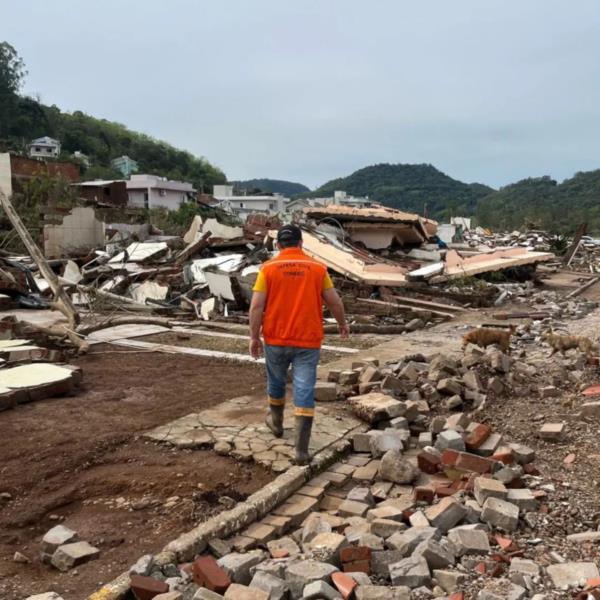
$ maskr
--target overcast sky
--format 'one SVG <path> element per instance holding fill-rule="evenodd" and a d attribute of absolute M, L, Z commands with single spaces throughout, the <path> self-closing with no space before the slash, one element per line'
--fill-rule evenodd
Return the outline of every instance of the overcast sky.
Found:
<path fill-rule="evenodd" d="M 600 169 L 600 1 L 591 0 L 212 0 L 0 0 L 0 40 L 10 41 L 25 60 L 29 73 L 23 90 L 27 93 L 39 93 L 43 102 L 113 120 L 208 158 L 232 179 L 267 177 L 294 180 L 313 187 L 377 162 L 430 163 L 457 179 L 501 186 L 524 177 L 549 174 L 560 180 L 579 170 Z"/>

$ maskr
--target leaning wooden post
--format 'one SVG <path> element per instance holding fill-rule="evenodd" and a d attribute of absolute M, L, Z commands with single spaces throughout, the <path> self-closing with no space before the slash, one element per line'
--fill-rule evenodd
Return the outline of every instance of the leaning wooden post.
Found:
<path fill-rule="evenodd" d="M 0 189 L 0 203 L 6 214 L 32 258 L 36 264 L 41 274 L 48 283 L 55 297 L 56 307 L 68 318 L 71 329 L 74 329 L 80 323 L 80 316 L 74 307 L 70 298 L 61 285 L 58 278 L 47 262 L 44 256 L 31 236 L 12 204 L 4 192 Z"/>

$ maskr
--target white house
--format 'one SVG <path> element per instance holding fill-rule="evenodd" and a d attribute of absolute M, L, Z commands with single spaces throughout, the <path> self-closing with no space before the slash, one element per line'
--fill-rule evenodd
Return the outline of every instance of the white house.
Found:
<path fill-rule="evenodd" d="M 244 221 L 248 215 L 255 213 L 260 213 L 270 215 L 275 215 L 284 213 L 289 199 L 280 194 L 266 195 L 235 195 L 233 185 L 215 185 L 213 188 L 213 197 L 219 202 L 218 207 L 236 215 Z"/>
<path fill-rule="evenodd" d="M 195 200 L 196 191 L 191 183 L 178 181 L 172 181 L 160 176 L 144 174 L 134 174 L 126 181 L 128 197 L 128 206 L 133 207 L 149 209 L 159 207 L 164 207 L 170 210 L 176 210 L 185 202 L 189 200 Z"/>
<path fill-rule="evenodd" d="M 35 139 L 27 145 L 29 157 L 34 158 L 56 158 L 60 155 L 61 149 L 61 145 L 59 141 L 48 136 Z"/>
<path fill-rule="evenodd" d="M 344 191 L 339 190 L 334 192 L 333 197 L 323 197 L 310 199 L 312 203 L 311 206 L 322 206 L 337 205 L 348 206 L 356 208 L 361 208 L 370 207 L 374 202 L 367 197 L 358 197 L 350 196 Z"/>

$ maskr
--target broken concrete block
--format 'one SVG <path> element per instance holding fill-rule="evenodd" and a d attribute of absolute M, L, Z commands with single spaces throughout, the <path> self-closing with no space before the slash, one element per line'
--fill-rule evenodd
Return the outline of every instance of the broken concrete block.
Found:
<path fill-rule="evenodd" d="M 300 598 L 305 587 L 314 581 L 324 581 L 328 584 L 331 580 L 331 575 L 339 569 L 330 564 L 309 559 L 290 564 L 287 569 L 285 576 L 286 583 L 288 584 L 292 598 Z"/>
<path fill-rule="evenodd" d="M 403 416 L 405 412 L 405 404 L 386 394 L 375 392 L 365 394 L 349 398 L 348 402 L 355 414 L 360 418 L 373 424 L 385 419 L 391 419 L 398 416 Z"/>
<path fill-rule="evenodd" d="M 440 530 L 434 527 L 422 527 L 418 528 L 414 527 L 400 532 L 396 532 L 387 539 L 387 543 L 390 548 L 399 552 L 402 558 L 406 557 L 413 553 L 416 548 L 423 542 L 431 539 L 438 540 L 442 537 Z"/>
<path fill-rule="evenodd" d="M 463 403 L 462 397 L 458 395 L 454 395 L 444 399 L 443 404 L 444 408 L 449 411 L 457 409 L 461 407 Z"/>
<path fill-rule="evenodd" d="M 493 455 L 502 442 L 502 435 L 498 433 L 491 433 L 489 437 L 476 449 L 472 452 L 481 456 L 487 457 Z"/>
<path fill-rule="evenodd" d="M 244 585 L 248 585 L 251 580 L 250 569 L 259 563 L 267 557 L 266 553 L 261 550 L 255 550 L 245 553 L 231 553 L 219 559 L 217 563 L 226 573 L 232 582 Z"/>
<path fill-rule="evenodd" d="M 404 557 L 401 553 L 395 550 L 385 550 L 381 551 L 373 551 L 371 557 L 371 575 L 385 577 L 386 579 L 389 575 L 389 565 L 399 561 Z"/>
<path fill-rule="evenodd" d="M 316 401 L 321 402 L 334 402 L 337 398 L 337 385 L 335 382 L 331 382 L 317 381 L 314 388 L 314 396 Z"/>
<path fill-rule="evenodd" d="M 154 564 L 154 555 L 148 554 L 141 557 L 129 570 L 129 574 L 136 574 L 144 576 L 148 576 L 150 573 Z"/>
<path fill-rule="evenodd" d="M 521 512 L 535 512 L 538 508 L 538 502 L 529 488 L 517 488 L 515 489 L 508 489 L 506 499 L 509 502 L 518 506 Z"/>
<path fill-rule="evenodd" d="M 370 437 L 370 451 L 373 457 L 377 459 L 384 455 L 387 451 L 392 450 L 403 451 L 407 438 L 410 438 L 410 433 L 404 430 L 386 429 L 378 435 Z"/>
<path fill-rule="evenodd" d="M 550 441 L 560 441 L 564 436 L 566 429 L 565 423 L 545 423 L 541 428 L 539 433 L 541 438 Z"/>
<path fill-rule="evenodd" d="M 51 563 L 54 567 L 64 572 L 76 566 L 97 558 L 101 551 L 84 541 L 79 541 L 66 544 L 59 546 L 52 556 Z"/>
<path fill-rule="evenodd" d="M 48 531 L 44 536 L 42 540 L 42 553 L 52 555 L 58 547 L 78 540 L 78 534 L 74 531 L 63 525 L 57 525 Z"/>
<path fill-rule="evenodd" d="M 348 541 L 346 536 L 333 532 L 318 534 L 305 548 L 310 554 L 312 558 L 321 562 L 331 563 L 329 564 L 339 565 L 339 553 L 341 549 L 348 545 Z"/>
<path fill-rule="evenodd" d="M 300 549 L 296 542 L 290 537 L 284 537 L 267 542 L 266 546 L 270 554 L 273 558 L 294 557 L 300 554 Z"/>
<path fill-rule="evenodd" d="M 447 395 L 452 396 L 457 395 L 462 396 L 463 390 L 463 386 L 459 382 L 454 379 L 448 378 L 444 378 L 439 381 L 436 388 L 438 392 Z"/>
<path fill-rule="evenodd" d="M 477 477 L 474 482 L 474 495 L 479 504 L 483 505 L 488 498 L 493 497 L 505 500 L 507 496 L 507 488 L 498 480 L 485 477 Z"/>
<path fill-rule="evenodd" d="M 556 589 L 566 589 L 569 587 L 583 586 L 588 579 L 594 579 L 600 577 L 600 573 L 597 565 L 593 562 L 567 562 L 560 564 L 554 564 L 546 567 L 546 571 Z"/>
<path fill-rule="evenodd" d="M 545 398 L 556 397 L 560 394 L 560 390 L 554 386 L 550 385 L 548 386 L 543 386 L 538 389 L 541 398 Z"/>
<path fill-rule="evenodd" d="M 225 593 L 224 598 L 227 600 L 269 600 L 269 594 L 261 589 L 248 587 L 237 583 L 232 583 Z"/>
<path fill-rule="evenodd" d="M 268 595 L 269 600 L 286 600 L 288 597 L 289 590 L 288 586 L 284 580 L 269 573 L 261 571 L 257 571 L 254 575 L 250 584 L 250 588 L 256 588 L 265 591 Z"/>
<path fill-rule="evenodd" d="M 518 573 L 523 575 L 527 575 L 531 577 L 537 577 L 540 573 L 540 566 L 533 560 L 514 557 L 511 561 L 509 569 L 509 573 Z"/>
<path fill-rule="evenodd" d="M 388 450 L 382 457 L 378 472 L 379 476 L 384 480 L 400 484 L 406 484 L 411 483 L 418 477 L 418 472 L 414 465 L 397 450 Z"/>
<path fill-rule="evenodd" d="M 342 597 L 338 591 L 326 582 L 322 581 L 314 581 L 305 586 L 302 595 L 302 600 L 341 600 Z"/>
<path fill-rule="evenodd" d="M 426 561 L 422 556 L 413 556 L 389 565 L 389 573 L 393 586 L 406 586 L 410 588 L 415 588 L 421 586 L 426 586 L 430 583 L 431 579 L 430 571 Z"/>
<path fill-rule="evenodd" d="M 63 600 L 63 598 L 58 594 L 54 592 L 48 592 L 44 593 L 28 596 L 25 600 Z"/>
<path fill-rule="evenodd" d="M 371 521 L 371 532 L 376 535 L 384 539 L 387 539 L 396 533 L 405 531 L 408 527 L 403 523 L 392 519 L 378 518 Z"/>
<path fill-rule="evenodd" d="M 483 391 L 484 387 L 481 379 L 478 374 L 475 370 L 469 370 L 462 377 L 464 385 L 468 388 L 474 391 L 479 392 Z"/>
<path fill-rule="evenodd" d="M 370 585 L 359 585 L 355 591 L 355 600 L 410 600 L 410 588 L 403 586 L 397 586 L 393 588 L 386 586 Z"/>
<path fill-rule="evenodd" d="M 503 381 L 498 377 L 491 377 L 488 382 L 487 391 L 492 393 L 498 396 L 502 394 L 505 390 L 505 386 Z"/>
<path fill-rule="evenodd" d="M 358 383 L 359 377 L 359 372 L 352 370 L 341 371 L 339 375 L 338 382 L 341 385 L 354 385 Z"/>
<path fill-rule="evenodd" d="M 414 318 L 405 325 L 406 330 L 410 332 L 417 331 L 415 330 L 423 329 L 426 325 L 425 321 L 423 319 L 419 318 Z"/>
<path fill-rule="evenodd" d="M 490 550 L 488 536 L 484 531 L 475 529 L 469 529 L 465 527 L 459 527 L 450 530 L 448 533 L 448 538 L 455 547 L 457 556 L 470 555 L 488 554 Z"/>
<path fill-rule="evenodd" d="M 454 554 L 448 547 L 449 545 L 444 546 L 438 541 L 431 538 L 420 543 L 415 549 L 412 555 L 413 557 L 420 556 L 426 560 L 427 564 L 430 569 L 442 569 L 455 564 L 456 559 Z"/>
<path fill-rule="evenodd" d="M 455 591 L 464 584 L 466 578 L 465 574 L 458 571 L 437 569 L 433 571 L 433 577 L 437 582 L 447 593 L 451 593 Z"/>
<path fill-rule="evenodd" d="M 530 463 L 535 460 L 535 452 L 533 449 L 522 444 L 514 443 L 509 443 L 508 445 L 511 449 L 517 463 L 522 465 Z"/>
<path fill-rule="evenodd" d="M 519 511 L 518 506 L 497 498 L 489 497 L 483 505 L 481 519 L 491 525 L 506 531 L 515 531 L 518 525 Z"/>
<path fill-rule="evenodd" d="M 447 497 L 442 499 L 439 503 L 430 507 L 425 510 L 425 515 L 433 527 L 439 528 L 441 531 L 446 532 L 457 525 L 467 515 L 467 509 L 453 497 Z"/>
<path fill-rule="evenodd" d="M 438 436 L 435 445 L 436 449 L 441 452 L 446 449 L 453 449 L 459 451 L 466 451 L 465 443 L 463 437 L 456 431 L 452 429 L 442 431 Z"/>

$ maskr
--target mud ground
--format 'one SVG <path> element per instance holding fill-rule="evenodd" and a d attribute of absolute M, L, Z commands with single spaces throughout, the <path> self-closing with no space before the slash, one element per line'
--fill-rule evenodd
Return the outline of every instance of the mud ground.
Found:
<path fill-rule="evenodd" d="M 30 594 L 53 590 L 68 600 L 80 600 L 124 570 L 142 554 L 157 551 L 183 531 L 190 529 L 197 521 L 223 509 L 228 497 L 240 500 L 261 487 L 273 477 L 259 466 L 242 464 L 207 451 L 174 451 L 140 439 L 141 433 L 174 418 L 211 407 L 227 399 L 247 393 L 259 393 L 263 384 L 263 370 L 259 366 L 169 354 L 115 350 L 103 345 L 94 348 L 91 354 L 74 361 L 84 369 L 84 386 L 75 396 L 45 400 L 0 413 L 0 492 L 9 492 L 13 499 L 0 505 L 0 599 L 20 600 Z M 48 529 L 60 522 L 78 531 L 81 537 L 101 549 L 100 559 L 63 574 L 38 562 L 40 540 Z M 31 564 L 14 563 L 13 556 L 17 550 L 33 560 Z"/>

